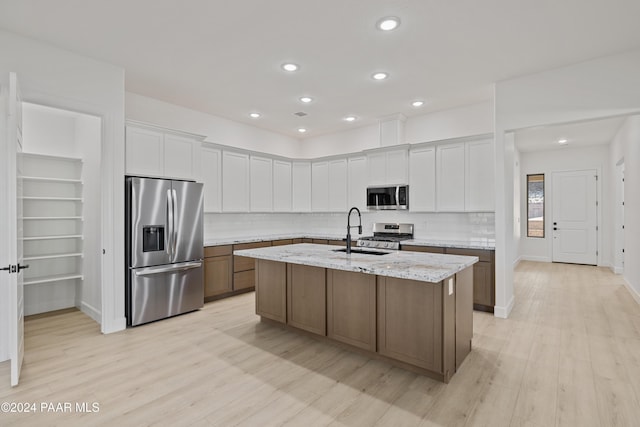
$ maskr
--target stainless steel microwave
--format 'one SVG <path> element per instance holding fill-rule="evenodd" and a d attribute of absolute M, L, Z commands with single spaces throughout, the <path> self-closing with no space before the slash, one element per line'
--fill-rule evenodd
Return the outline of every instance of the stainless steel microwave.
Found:
<path fill-rule="evenodd" d="M 407 210 L 409 206 L 408 201 L 408 185 L 398 185 L 394 186 L 383 186 L 367 187 L 367 207 L 371 210 Z"/>

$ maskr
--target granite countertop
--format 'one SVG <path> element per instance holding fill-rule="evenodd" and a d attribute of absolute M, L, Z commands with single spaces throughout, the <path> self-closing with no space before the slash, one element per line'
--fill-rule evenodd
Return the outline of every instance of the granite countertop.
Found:
<path fill-rule="evenodd" d="M 371 255 L 367 254 L 336 252 L 337 247 L 330 245 L 306 244 L 299 244 L 259 248 L 234 251 L 234 255 L 244 256 L 259 259 L 348 271 L 359 272 L 376 275 L 437 283 L 466 268 L 479 261 L 477 257 L 423 253 L 404 251 L 376 251 L 387 253 L 383 255 Z"/>
<path fill-rule="evenodd" d="M 247 237 L 234 237 L 210 238 L 204 240 L 204 246 L 214 246 L 269 241 L 287 239 L 304 238 L 334 240 L 341 240 L 345 239 L 345 234 L 299 233 L 290 233 L 286 234 L 269 234 Z M 406 240 L 401 243 L 405 245 L 428 246 L 470 249 L 495 250 L 495 239 L 491 238 L 470 238 L 468 239 L 418 239 Z M 361 235 L 353 235 L 351 240 L 355 241 Z"/>
<path fill-rule="evenodd" d="M 402 241 L 401 245 L 427 246 L 472 249 L 495 250 L 495 238 L 469 238 L 467 239 L 414 239 Z"/>
<path fill-rule="evenodd" d="M 340 235 L 336 234 L 308 233 L 289 233 L 287 234 L 269 234 L 246 237 L 233 237 L 209 238 L 204 240 L 204 246 L 214 246 L 234 244 L 248 243 L 277 240 L 286 239 L 309 238 L 312 239 L 335 240 L 342 240 L 346 238 L 346 233 Z M 351 241 L 355 241 L 357 236 L 353 236 Z"/>

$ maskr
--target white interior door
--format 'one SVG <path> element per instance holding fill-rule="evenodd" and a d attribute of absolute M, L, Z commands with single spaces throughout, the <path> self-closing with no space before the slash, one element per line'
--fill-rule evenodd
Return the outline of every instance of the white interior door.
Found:
<path fill-rule="evenodd" d="M 22 198 L 21 159 L 19 155 L 22 150 L 22 103 L 16 73 L 10 73 L 8 88 L 4 85 L 2 92 L 3 113 L 6 118 L 4 131 L 6 139 L 2 152 L 3 180 L 0 192 L 3 198 L 2 221 L 0 225 L 2 264 L 3 269 L 2 276 L 3 294 L 8 297 L 8 305 L 4 305 L 9 315 L 8 327 L 9 331 L 9 355 L 11 362 L 11 383 L 13 387 L 18 384 L 24 353 L 24 316 L 23 267 L 22 234 Z"/>
<path fill-rule="evenodd" d="M 553 173 L 553 262 L 561 262 L 595 265 L 597 264 L 597 170 L 583 170 L 581 171 L 558 172 Z"/>

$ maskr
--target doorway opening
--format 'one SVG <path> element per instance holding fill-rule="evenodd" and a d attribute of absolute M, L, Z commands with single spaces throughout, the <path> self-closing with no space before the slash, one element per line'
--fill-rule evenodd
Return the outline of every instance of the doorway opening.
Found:
<path fill-rule="evenodd" d="M 25 102 L 23 106 L 23 152 L 22 157 L 23 179 L 23 193 L 22 202 L 24 225 L 23 247 L 25 259 L 30 265 L 30 269 L 26 271 L 24 281 L 24 316 L 37 315 L 76 307 L 100 324 L 101 318 L 101 196 L 100 165 L 101 161 L 102 119 L 96 116 Z"/>

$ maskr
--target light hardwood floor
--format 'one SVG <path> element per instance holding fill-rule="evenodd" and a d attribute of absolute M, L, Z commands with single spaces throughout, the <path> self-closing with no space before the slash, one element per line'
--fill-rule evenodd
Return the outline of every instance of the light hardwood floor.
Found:
<path fill-rule="evenodd" d="M 26 355 L 20 386 L 9 388 L 8 363 L 0 364 L 0 402 L 42 403 L 98 402 L 99 413 L 73 413 L 0 414 L 0 425 L 72 425 L 255 426 L 281 425 L 294 426 L 337 425 L 380 426 L 639 426 L 640 418 L 640 308 L 622 284 L 622 279 L 605 269 L 585 266 L 522 262 L 515 273 L 515 306 L 509 320 L 497 319 L 490 314 L 474 312 L 473 350 L 448 385 L 345 351 L 326 343 L 260 323 L 254 312 L 254 293 L 210 303 L 198 312 L 109 335 L 100 335 L 98 325 L 78 311 L 26 321 Z"/>

